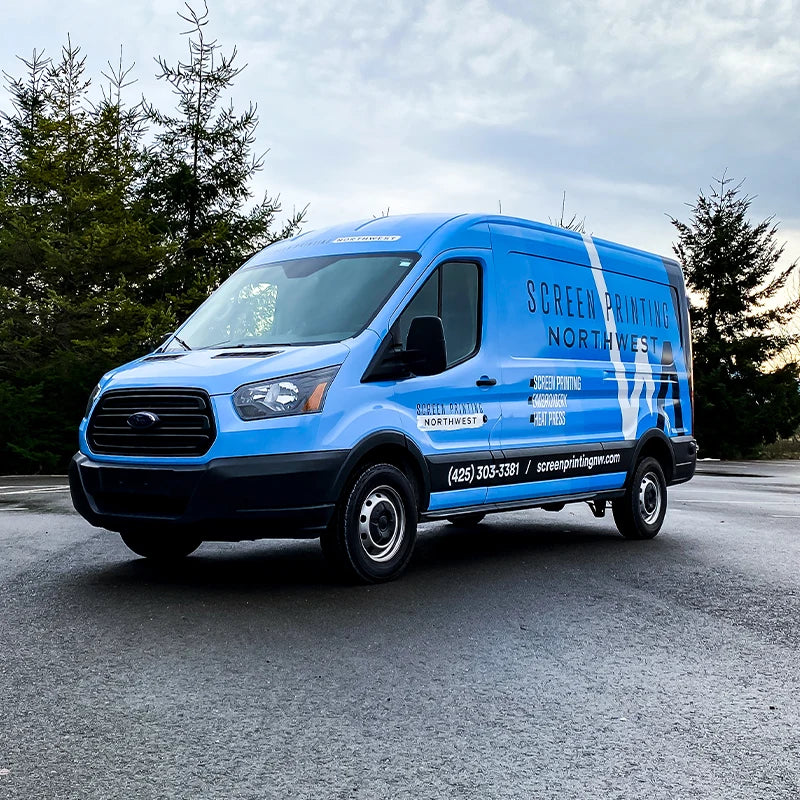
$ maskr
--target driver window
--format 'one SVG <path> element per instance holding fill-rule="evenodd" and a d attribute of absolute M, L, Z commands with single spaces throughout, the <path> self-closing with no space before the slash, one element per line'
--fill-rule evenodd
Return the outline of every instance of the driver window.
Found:
<path fill-rule="evenodd" d="M 435 270 L 399 317 L 394 327 L 395 340 L 405 350 L 409 327 L 414 318 L 420 316 L 438 316 L 442 319 L 445 336 L 448 367 L 466 359 L 477 350 L 480 326 L 479 304 L 480 286 L 479 266 L 471 262 L 447 262 Z"/>
<path fill-rule="evenodd" d="M 438 316 L 439 312 L 438 297 L 439 270 L 437 269 L 428 279 L 399 317 L 395 325 L 395 341 L 399 343 L 402 349 L 406 348 L 407 335 L 412 321 L 417 316 Z"/>

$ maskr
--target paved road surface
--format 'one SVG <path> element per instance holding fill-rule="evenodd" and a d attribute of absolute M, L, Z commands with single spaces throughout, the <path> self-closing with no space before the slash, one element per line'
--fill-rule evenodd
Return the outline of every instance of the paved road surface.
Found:
<path fill-rule="evenodd" d="M 71 512 L 63 478 L 0 478 L 0 798 L 83 800 L 90 798 L 521 798 L 800 798 L 800 463 L 702 464 L 703 474 L 673 490 L 665 530 L 652 542 L 626 542 L 615 534 L 611 520 L 595 520 L 585 506 L 497 515 L 472 534 L 440 523 L 424 526 L 412 567 L 400 581 L 379 587 L 346 587 L 332 582 L 314 542 L 208 544 L 178 568 L 161 571 L 131 556 L 114 535 L 92 528 Z"/>

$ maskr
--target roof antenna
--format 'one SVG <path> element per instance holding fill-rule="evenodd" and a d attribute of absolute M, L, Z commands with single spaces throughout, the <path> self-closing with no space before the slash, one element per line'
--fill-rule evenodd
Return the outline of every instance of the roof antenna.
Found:
<path fill-rule="evenodd" d="M 498 200 L 499 212 L 499 214 L 503 215 L 502 214 L 502 205 L 501 200 Z"/>

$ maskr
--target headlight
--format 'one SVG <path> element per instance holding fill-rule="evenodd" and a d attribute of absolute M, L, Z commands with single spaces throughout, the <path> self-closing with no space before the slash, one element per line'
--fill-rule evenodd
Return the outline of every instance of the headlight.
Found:
<path fill-rule="evenodd" d="M 314 413 L 322 410 L 327 391 L 340 366 L 326 368 L 245 385 L 236 390 L 233 395 L 233 404 L 238 415 L 245 420 L 260 419 L 297 414 Z"/>
<path fill-rule="evenodd" d="M 100 392 L 100 386 L 96 385 L 92 391 L 89 397 L 86 408 L 84 416 L 86 418 L 88 418 L 95 400 Z"/>

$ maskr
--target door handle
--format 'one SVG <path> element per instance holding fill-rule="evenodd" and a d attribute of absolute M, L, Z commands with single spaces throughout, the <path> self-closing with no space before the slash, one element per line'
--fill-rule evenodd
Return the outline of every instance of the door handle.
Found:
<path fill-rule="evenodd" d="M 493 386 L 497 383 L 496 379 L 489 377 L 485 375 L 479 378 L 476 382 L 476 385 L 480 387 L 487 386 Z"/>

